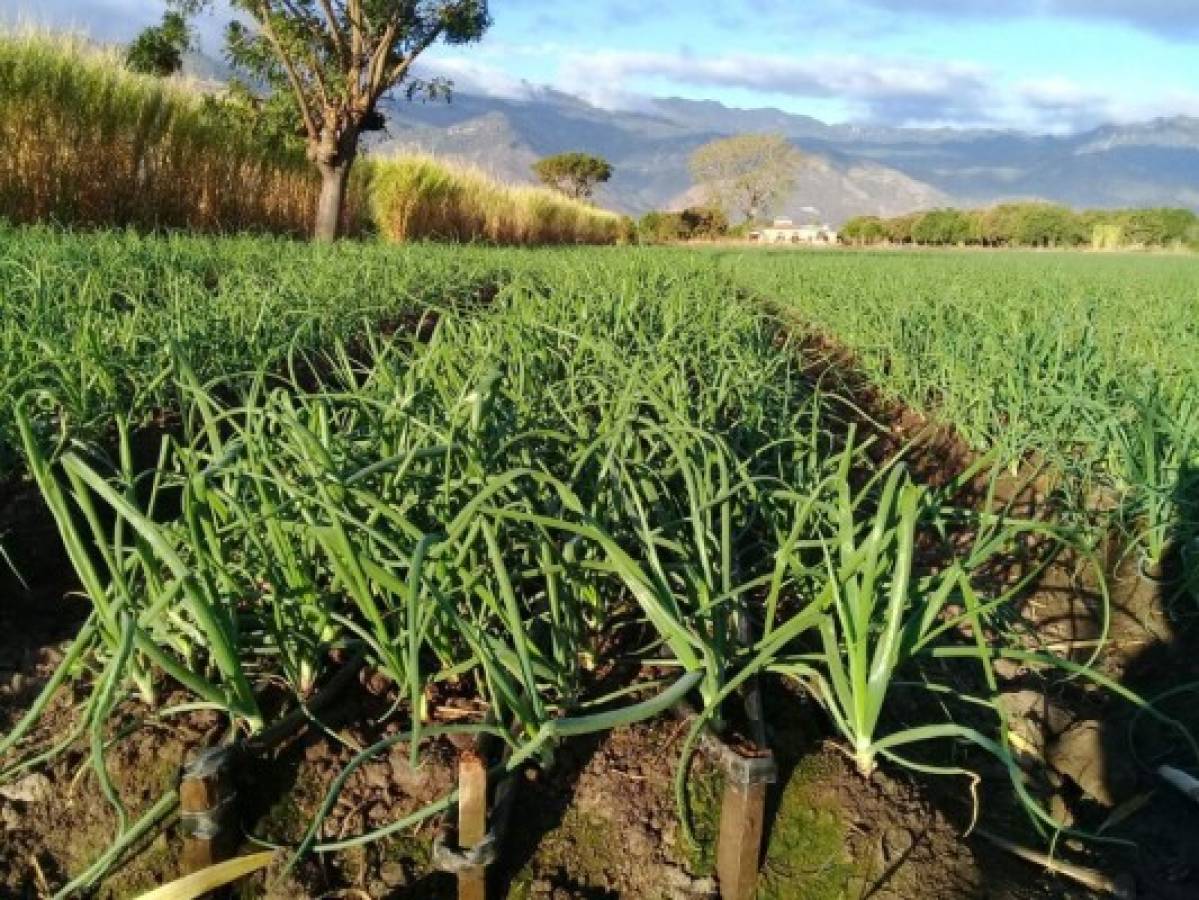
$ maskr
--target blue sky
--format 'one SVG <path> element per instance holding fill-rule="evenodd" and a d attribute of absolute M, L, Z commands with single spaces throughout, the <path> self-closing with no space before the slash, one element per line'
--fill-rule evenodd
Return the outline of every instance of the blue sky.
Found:
<path fill-rule="evenodd" d="M 533 0 L 492 0 L 495 25 L 481 45 L 431 50 L 425 67 L 453 77 L 460 89 L 520 98 L 546 84 L 605 106 L 636 107 L 655 95 L 713 99 L 744 107 L 772 106 L 834 122 L 900 125 L 986 126 L 1062 132 L 1110 121 L 1137 121 L 1161 115 L 1199 114 L 1199 0 L 824 0 L 818 4 L 791 0 L 592 0 L 577 2 Z M 106 40 L 121 40 L 158 16 L 161 6 L 154 0 L 3 0 L 7 15 L 50 24 L 79 26 Z M 219 52 L 219 23 L 212 21 L 203 26 L 208 51 Z"/>

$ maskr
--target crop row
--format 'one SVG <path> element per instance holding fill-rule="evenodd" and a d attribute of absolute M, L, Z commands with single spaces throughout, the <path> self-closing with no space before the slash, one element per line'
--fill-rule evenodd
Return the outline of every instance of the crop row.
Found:
<path fill-rule="evenodd" d="M 1101 506 L 1115 512 L 1115 522 L 1151 572 L 1174 550 L 1192 557 L 1199 523 L 1199 267 L 1194 259 L 1135 256 L 1085 257 L 1063 254 L 913 254 L 898 258 L 891 253 L 761 254 L 726 255 L 722 261 L 742 285 L 777 303 L 806 328 L 831 337 L 854 355 L 854 364 L 884 393 L 954 426 L 977 451 L 995 450 L 1003 460 L 1033 459 L 1059 475 L 1068 506 L 1078 512 Z"/>
<path fill-rule="evenodd" d="M 165 350 L 160 378 L 178 404 L 179 425 L 163 436 L 156 465 L 138 466 L 127 426 L 107 445 L 76 444 L 52 457 L 44 433 L 64 424 L 31 418 L 38 397 L 53 405 L 54 384 L 27 394 L 16 416 L 21 442 L 94 611 L 56 676 L 0 745 L 10 779 L 77 741 L 89 747 L 93 774 L 116 810 L 113 852 L 63 890 L 66 894 L 100 878 L 108 863 L 172 807 L 169 795 L 136 820 L 112 785 L 105 757 L 129 734 L 112 730 L 133 708 L 170 718 L 198 708 L 217 709 L 245 736 L 267 727 L 266 686 L 298 708 L 347 656 L 362 656 L 391 686 L 399 733 L 360 757 L 452 730 L 494 733 L 509 745 L 508 769 L 536 761 L 548 765 L 559 742 L 649 716 L 686 697 L 701 711 L 685 744 L 689 755 L 705 726 L 721 730 L 738 719 L 733 701 L 751 678 L 788 678 L 818 701 L 864 775 L 883 757 L 942 770 L 968 744 L 1001 760 L 1035 821 L 1052 822 L 1027 794 L 1008 747 L 1005 718 L 994 701 L 993 659 L 1007 654 L 1029 665 L 1069 665 L 1026 648 L 982 642 L 1026 580 L 985 595 L 976 576 L 1029 531 L 1053 543 L 1067 537 L 1049 526 L 952 508 L 946 494 L 915 484 L 901 463 L 867 466 L 866 438 L 839 417 L 843 406 L 804 378 L 805 362 L 776 321 L 733 297 L 732 284 L 705 261 L 649 254 L 521 254 L 488 308 L 425 307 L 425 326 L 349 347 L 334 340 L 316 365 L 201 372 L 183 340 Z M 970 696 L 941 698 L 900 722 L 886 711 L 896 691 L 923 690 L 900 674 L 934 664 Z M 319 815 L 296 851 L 345 849 L 443 812 L 453 795 L 412 816 L 363 835 L 326 840 Z M 73 734 L 42 738 L 38 717 L 67 679 L 84 699 Z M 467 724 L 439 708 L 440 685 L 487 711 Z M 163 708 L 168 688 L 185 690 L 190 703 Z M 685 804 L 687 765 L 680 765 L 677 789 Z M 339 781 L 320 809 L 332 809 Z"/>
<path fill-rule="evenodd" d="M 347 244 L 334 250 L 263 238 L 147 238 L 121 231 L 80 236 L 49 230 L 0 227 L 0 396 L 11 399 L 35 390 L 42 405 L 37 422 L 76 437 L 113 436 L 116 419 L 136 427 L 178 406 L 177 390 L 168 378 L 175 348 L 183 348 L 200 378 L 285 366 L 287 360 L 369 331 L 395 328 L 409 314 L 432 303 L 469 303 L 506 278 L 507 258 L 448 248 L 391 249 L 379 246 Z M 0 481 L 21 468 L 10 401 L 0 407 Z"/>

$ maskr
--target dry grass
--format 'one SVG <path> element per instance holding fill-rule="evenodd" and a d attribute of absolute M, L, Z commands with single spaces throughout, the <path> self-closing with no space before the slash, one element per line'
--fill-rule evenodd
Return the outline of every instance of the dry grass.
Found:
<path fill-rule="evenodd" d="M 319 179 L 301 152 L 268 148 L 246 127 L 220 121 L 195 85 L 179 79 L 164 80 L 130 73 L 116 51 L 98 48 L 81 39 L 30 30 L 0 35 L 0 202 L 0 214 L 16 222 L 54 221 L 73 226 L 131 226 L 145 229 L 178 228 L 204 232 L 259 231 L 301 235 L 309 233 L 319 192 Z"/>
<path fill-rule="evenodd" d="M 311 232 L 320 188 L 319 177 L 301 150 L 268 145 L 242 120 L 221 114 L 212 94 L 191 81 L 140 76 L 126 69 L 119 53 L 70 36 L 29 30 L 0 35 L 0 198 L 0 215 L 18 224 L 50 221 L 73 227 L 132 227 L 143 230 L 175 229 L 219 233 L 255 231 L 304 236 Z M 419 156 L 360 161 L 354 170 L 343 229 L 353 235 L 366 229 L 372 212 L 379 231 L 392 241 L 441 240 L 512 245 L 616 243 L 628 236 L 626 219 L 543 189 L 503 185 L 476 170 Z"/>
<path fill-rule="evenodd" d="M 471 167 L 417 155 L 375 161 L 371 168 L 372 212 L 377 228 L 385 238 L 397 242 L 426 239 L 466 242 L 477 241 L 505 245 L 579 244 L 614 244 L 628 238 L 626 220 L 615 214 L 560 195 L 546 189 L 506 185 Z"/>

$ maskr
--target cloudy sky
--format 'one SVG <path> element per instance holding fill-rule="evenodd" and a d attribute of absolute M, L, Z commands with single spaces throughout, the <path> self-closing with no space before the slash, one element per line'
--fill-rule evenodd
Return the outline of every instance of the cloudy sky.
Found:
<path fill-rule="evenodd" d="M 771 106 L 829 121 L 902 125 L 989 126 L 1061 132 L 1110 121 L 1136 121 L 1163 115 L 1199 115 L 1199 0 L 820 0 L 555 0 L 492 0 L 494 26 L 482 44 L 464 48 L 439 48 L 429 54 L 427 65 L 454 78 L 460 89 L 517 97 L 546 84 L 608 106 L 634 107 L 652 95 L 712 99 L 743 107 Z M 104 40 L 122 40 L 161 14 L 159 0 L 0 0 L 0 16 L 83 29 Z M 207 52 L 219 54 L 219 21 L 202 25 Z"/>

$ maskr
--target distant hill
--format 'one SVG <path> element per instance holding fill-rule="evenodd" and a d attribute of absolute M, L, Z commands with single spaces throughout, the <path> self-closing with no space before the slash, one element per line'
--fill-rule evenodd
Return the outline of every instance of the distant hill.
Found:
<path fill-rule="evenodd" d="M 507 181 L 530 181 L 530 166 L 542 156 L 576 149 L 601 155 L 613 162 L 617 174 L 598 196 L 605 206 L 636 215 L 652 209 L 675 208 L 701 200 L 686 168 L 689 155 L 699 146 L 718 137 L 753 131 L 776 131 L 792 139 L 810 157 L 798 189 L 780 212 L 801 220 L 817 219 L 837 224 L 859 213 L 891 216 L 942 205 L 982 206 L 1007 199 L 1045 199 L 1079 207 L 1185 206 L 1199 211 L 1199 118 L 1177 117 L 1127 125 L 1109 125 L 1067 136 L 1036 135 L 1015 131 L 976 129 L 919 129 L 831 124 L 772 108 L 738 109 L 716 102 L 673 98 L 650 101 L 640 110 L 607 110 L 553 89 L 530 87 L 527 99 L 512 100 L 457 93 L 451 104 L 390 101 L 386 106 L 389 130 L 368 140 L 371 151 L 422 150 L 471 163 Z M 231 76 L 226 64 L 201 55 L 188 55 L 186 72 L 205 83 L 219 83 Z"/>
<path fill-rule="evenodd" d="M 916 129 L 824 124 L 818 120 L 773 109 L 735 110 L 717 102 L 663 99 L 635 111 L 600 109 L 566 93 L 532 89 L 527 100 L 509 100 L 457 94 L 452 104 L 389 103 L 389 132 L 372 140 L 374 151 L 417 149 L 465 160 L 508 180 L 529 180 L 529 166 L 541 156 L 576 149 L 598 154 L 613 162 L 617 173 L 598 199 L 607 206 L 637 215 L 650 209 L 676 207 L 697 199 L 686 165 L 691 151 L 714 138 L 747 131 L 777 131 L 786 135 L 811 156 L 797 191 L 781 212 L 803 219 L 821 219 L 837 224 L 856 214 L 894 215 L 940 205 L 983 205 L 1006 199 L 1045 199 L 1082 207 L 1181 205 L 1199 210 L 1199 120 L 1181 117 L 1125 126 L 1107 126 L 1071 136 L 1047 136 L 995 130 Z"/>

